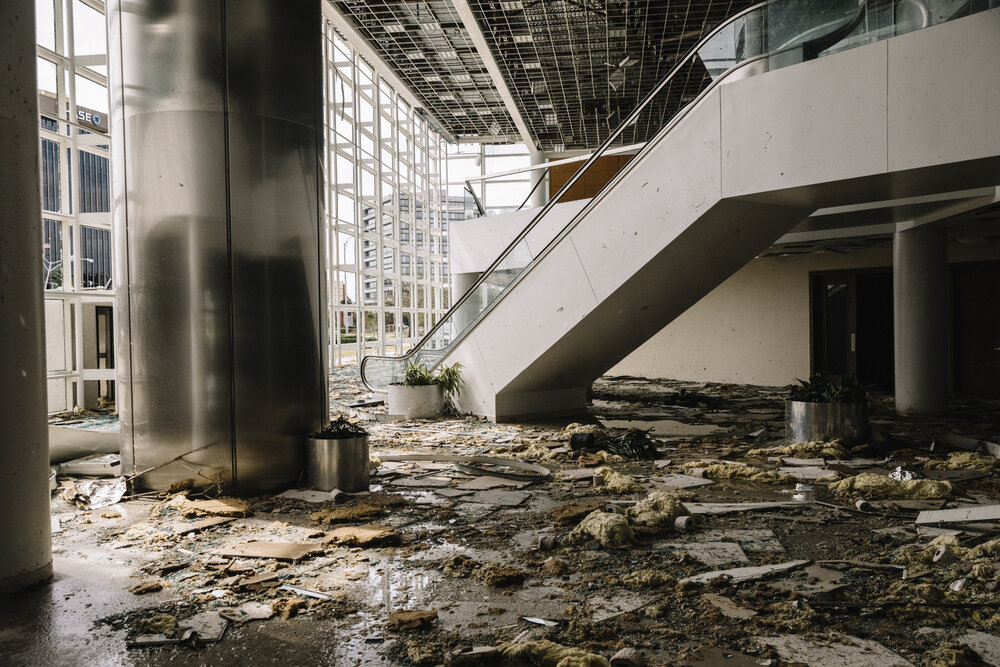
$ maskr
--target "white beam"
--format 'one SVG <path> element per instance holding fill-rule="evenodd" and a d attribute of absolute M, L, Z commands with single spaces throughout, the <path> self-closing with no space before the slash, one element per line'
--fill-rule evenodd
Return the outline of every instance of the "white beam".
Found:
<path fill-rule="evenodd" d="M 532 136 L 519 110 L 478 24 L 467 0 L 454 0 L 454 6 L 461 19 L 463 24 L 494 82 L 501 98 L 521 135 L 522 140 L 533 157 L 539 153 Z"/>

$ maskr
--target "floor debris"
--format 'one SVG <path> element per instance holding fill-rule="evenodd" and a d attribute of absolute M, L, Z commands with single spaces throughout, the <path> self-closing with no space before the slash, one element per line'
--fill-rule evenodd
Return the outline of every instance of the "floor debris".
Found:
<path fill-rule="evenodd" d="M 473 417 L 390 423 L 384 406 L 361 405 L 348 415 L 368 428 L 374 463 L 369 494 L 340 494 L 301 488 L 235 499 L 214 488 L 122 497 L 114 506 L 90 511 L 55 494 L 52 505 L 56 567 L 72 574 L 51 584 L 56 589 L 76 580 L 81 595 L 53 595 L 52 600 L 87 622 L 87 665 L 122 661 L 99 647 L 143 647 L 143 664 L 240 664 L 249 645 L 281 636 L 281 658 L 297 664 L 514 664 L 499 648 L 529 645 L 519 660 L 578 659 L 584 664 L 758 665 L 795 662 L 780 651 L 795 648 L 802 658 L 883 654 L 850 638 L 874 640 L 900 660 L 927 666 L 1000 654 L 1000 514 L 996 491 L 1000 471 L 988 446 L 1000 421 L 1000 402 L 959 402 L 953 414 L 917 422 L 898 417 L 881 397 L 873 405 L 873 440 L 848 450 L 838 443 L 791 443 L 783 439 L 784 389 L 609 377 L 596 382 L 592 415 L 608 424 L 492 424 Z M 838 479 L 872 475 L 886 481 L 896 467 L 914 473 L 916 483 L 950 483 L 950 493 L 939 498 L 870 494 L 854 487 L 838 497 Z M 331 379 L 341 403 L 364 401 L 364 390 L 347 370 Z M 607 444 L 629 435 L 647 451 L 616 456 Z M 96 587 L 130 603 L 119 613 L 90 594 Z M 17 664 L 33 662 L 3 636 L 0 650 Z M 57 623 L 26 622 L 46 636 L 63 632 L 64 612 Z M 0 608 L 2 627 L 24 626 L 24 619 Z M 968 434 L 954 446 L 937 434 L 952 431 Z M 85 481 L 65 474 L 59 480 L 64 490 Z M 47 652 L 37 660 L 60 665 L 61 657 Z"/>
<path fill-rule="evenodd" d="M 875 641 L 830 632 L 828 637 L 821 642 L 798 636 L 761 637 L 758 641 L 775 649 L 782 659 L 792 662 L 805 664 L 811 667 L 842 667 L 846 665 L 853 667 L 913 667 L 913 664 Z"/>

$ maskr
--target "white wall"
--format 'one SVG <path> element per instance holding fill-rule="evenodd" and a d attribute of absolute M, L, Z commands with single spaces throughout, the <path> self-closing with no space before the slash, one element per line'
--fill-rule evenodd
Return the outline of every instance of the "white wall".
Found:
<path fill-rule="evenodd" d="M 770 385 L 785 385 L 810 374 L 809 272 L 892 266 L 891 244 L 878 248 L 844 254 L 820 254 L 758 259 L 744 267 L 608 372 L 613 375 L 679 379 L 702 382 L 725 382 Z M 1000 259 L 1000 242 L 977 246 L 949 244 L 949 260 L 953 262 Z"/>

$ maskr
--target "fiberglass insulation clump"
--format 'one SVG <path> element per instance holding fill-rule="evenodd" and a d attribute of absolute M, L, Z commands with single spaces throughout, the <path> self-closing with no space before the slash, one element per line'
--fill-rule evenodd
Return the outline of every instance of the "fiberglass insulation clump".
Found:
<path fill-rule="evenodd" d="M 925 479 L 918 479 L 906 481 L 898 481 L 887 476 L 868 473 L 862 473 L 831 484 L 829 488 L 835 494 L 842 497 L 853 496 L 869 499 L 939 499 L 949 497 L 953 486 L 948 481 L 937 481 Z"/>
<path fill-rule="evenodd" d="M 595 511 L 587 515 L 569 535 L 569 540 L 573 543 L 580 544 L 596 539 L 604 548 L 624 548 L 634 543 L 635 539 L 627 520 L 624 515 Z"/>

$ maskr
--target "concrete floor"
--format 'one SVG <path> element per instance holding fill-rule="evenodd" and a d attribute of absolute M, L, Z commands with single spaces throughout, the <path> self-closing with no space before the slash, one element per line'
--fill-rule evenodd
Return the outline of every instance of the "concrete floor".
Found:
<path fill-rule="evenodd" d="M 257 573 L 275 572 L 283 582 L 330 595 L 330 601 L 311 600 L 298 616 L 230 625 L 217 644 L 128 648 L 138 622 L 162 611 L 180 618 L 250 600 L 272 603 L 291 594 L 271 588 L 248 592 L 237 587 L 214 555 L 224 548 L 254 540 L 319 543 L 333 526 L 317 525 L 310 515 L 320 508 L 352 507 L 366 500 L 316 504 L 267 496 L 247 499 L 252 515 L 214 529 L 182 537 L 174 529 L 186 519 L 156 499 L 136 498 L 99 510 L 82 510 L 55 496 L 52 510 L 62 529 L 53 536 L 55 577 L 50 583 L 0 600 L 0 665 L 320 665 L 439 664 L 445 651 L 506 641 L 544 638 L 608 657 L 625 646 L 640 650 L 651 665 L 775 665 L 776 653 L 761 641 L 776 633 L 801 638 L 835 631 L 883 646 L 897 661 L 855 664 L 929 664 L 936 650 L 975 641 L 993 642 L 996 619 L 963 612 L 958 615 L 837 614 L 810 609 L 812 574 L 838 581 L 847 599 L 882 600 L 913 590 L 890 566 L 879 570 L 824 566 L 766 582 L 701 586 L 628 584 L 630 574 L 652 571 L 679 578 L 725 567 L 698 561 L 693 541 L 764 532 L 777 543 L 776 550 L 740 541 L 750 566 L 797 559 L 828 563 L 846 559 L 887 562 L 928 542 L 913 529 L 914 501 L 865 516 L 810 503 L 763 512 L 704 517 L 695 533 L 643 537 L 626 550 L 605 549 L 593 543 L 538 549 L 540 536 L 565 537 L 573 526 L 554 524 L 552 509 L 574 503 L 636 500 L 663 486 L 662 475 L 682 473 L 684 461 L 743 458 L 752 447 L 782 443 L 781 391 L 769 388 L 703 386 L 624 379 L 599 383 L 592 415 L 608 425 L 653 427 L 665 466 L 646 461 L 612 463 L 613 468 L 635 476 L 644 490 L 618 497 L 590 483 L 561 478 L 519 489 L 528 495 L 517 505 L 487 504 L 475 496 L 451 496 L 468 477 L 446 465 L 414 464 L 381 469 L 371 488 L 403 502 L 376 521 L 393 527 L 402 537 L 396 546 L 325 546 L 323 554 L 288 564 L 253 558 L 230 561 Z M 380 422 L 376 411 L 361 414 L 373 436 L 372 451 L 485 454 L 535 458 L 551 452 L 541 463 L 559 471 L 581 468 L 576 453 L 564 451 L 568 435 L 559 424 L 493 425 L 475 420 L 399 423 Z M 1000 413 L 995 403 L 960 404 L 951 416 L 936 420 L 902 420 L 883 410 L 872 420 L 891 443 L 880 447 L 895 465 L 922 466 L 922 459 L 946 456 L 923 450 L 934 432 L 960 432 L 982 438 L 997 431 Z M 683 497 L 701 502 L 788 501 L 795 484 L 766 485 L 714 479 Z M 988 504 L 996 494 L 996 474 L 961 485 L 944 504 Z M 438 617 L 429 628 L 403 632 L 390 627 L 390 611 L 437 609 Z M 947 599 L 988 605 L 1000 581 L 1000 567 L 995 580 L 974 581 Z M 497 587 L 479 575 L 493 565 L 518 569 L 526 578 L 523 584 Z M 729 619 L 707 602 L 722 596 L 758 612 L 752 620 Z M 945 589 L 954 572 L 927 572 L 915 585 L 924 592 Z M 678 388 L 702 392 L 710 401 L 677 405 Z M 161 591 L 137 596 L 128 590 L 146 579 L 163 583 Z M 817 498 L 850 507 L 850 499 L 834 498 L 817 482 Z M 468 556 L 470 570 L 449 573 L 456 556 Z M 162 575 L 148 569 L 177 561 L 181 569 Z M 547 618 L 558 625 L 543 627 L 523 617 Z M 963 535 L 969 546 L 984 539 Z"/>

